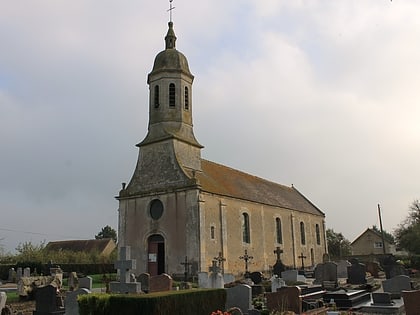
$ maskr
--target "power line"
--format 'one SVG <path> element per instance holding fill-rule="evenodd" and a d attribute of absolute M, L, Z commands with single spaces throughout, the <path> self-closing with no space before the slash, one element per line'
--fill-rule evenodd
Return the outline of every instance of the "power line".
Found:
<path fill-rule="evenodd" d="M 21 233 L 34 235 L 47 236 L 51 236 L 67 238 L 82 239 L 83 239 L 82 237 L 78 236 L 72 236 L 56 234 L 44 233 L 28 231 L 17 230 L 8 228 L 4 228 L 0 227 L 0 231 L 4 231 Z"/>

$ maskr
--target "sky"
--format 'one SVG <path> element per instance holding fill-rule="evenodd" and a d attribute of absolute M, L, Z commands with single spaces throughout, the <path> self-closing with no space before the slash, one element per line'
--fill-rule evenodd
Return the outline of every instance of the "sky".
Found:
<path fill-rule="evenodd" d="M 196 138 L 204 147 L 201 157 L 288 186 L 293 185 L 326 214 L 326 225 L 352 241 L 367 228 L 379 224 L 377 207 L 380 203 L 384 229 L 391 232 L 407 217 L 409 204 L 420 197 L 420 19 L 420 2 L 416 0 L 337 0 L 275 0 L 211 1 L 173 0 L 173 18 L 178 50 L 187 56 L 191 72 L 195 75 L 193 90 L 193 119 Z M 21 1 L 0 1 L 0 246 L 11 253 L 20 243 L 93 238 L 106 224 L 117 229 L 118 203 L 115 198 L 124 182 L 129 182 L 137 161 L 138 148 L 134 145 L 143 140 L 147 132 L 148 114 L 148 94 L 147 75 L 152 69 L 154 58 L 164 47 L 164 37 L 167 31 L 169 1 L 123 0 Z"/>

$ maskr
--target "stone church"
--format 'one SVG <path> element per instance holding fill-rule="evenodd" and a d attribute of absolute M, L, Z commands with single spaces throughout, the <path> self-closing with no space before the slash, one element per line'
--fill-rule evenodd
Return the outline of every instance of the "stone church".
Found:
<path fill-rule="evenodd" d="M 131 255 L 137 262 L 136 274 L 148 272 L 152 275 L 163 273 L 174 274 L 183 274 L 185 257 L 192 265 L 192 272 L 207 271 L 216 257 L 224 257 L 223 270 L 236 275 L 243 274 L 245 269 L 244 257 L 245 251 L 254 258 L 249 261 L 249 271 L 268 271 L 276 261 L 275 248 L 280 247 L 283 251 L 281 258 L 286 266 L 300 268 L 302 259 L 306 266 L 312 266 L 322 261 L 323 254 L 327 252 L 325 228 L 325 214 L 295 188 L 278 184 L 202 158 L 201 151 L 203 147 L 194 136 L 192 111 L 195 105 L 192 100 L 193 80 L 186 57 L 175 48 L 176 38 L 172 22 L 169 22 L 165 42 L 166 48 L 155 56 L 153 68 L 148 77 L 149 93 L 149 119 L 147 136 L 138 144 L 139 152 L 136 168 L 128 185 L 124 184 L 117 198 L 119 202 L 119 246 L 131 246 Z"/>

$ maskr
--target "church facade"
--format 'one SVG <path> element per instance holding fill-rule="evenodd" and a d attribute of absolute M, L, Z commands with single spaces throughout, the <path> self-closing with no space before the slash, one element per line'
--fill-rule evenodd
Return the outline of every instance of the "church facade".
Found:
<path fill-rule="evenodd" d="M 249 262 L 249 271 L 267 271 L 276 261 L 275 248 L 280 247 L 283 251 L 281 258 L 283 263 L 291 267 L 312 266 L 322 261 L 323 254 L 327 252 L 324 213 L 320 210 L 294 187 L 284 186 L 201 158 L 202 146 L 194 136 L 192 110 L 192 91 L 194 77 L 190 72 L 187 58 L 175 48 L 176 38 L 172 22 L 169 22 L 165 43 L 165 49 L 156 56 L 152 70 L 148 77 L 149 93 L 149 115 L 148 132 L 144 140 L 138 144 L 139 154 L 135 171 L 128 185 L 124 184 L 117 198 L 119 202 L 119 246 L 131 246 L 131 255 L 137 262 L 136 274 L 147 272 L 153 275 L 162 273 L 183 274 L 185 268 L 181 263 L 187 259 L 192 265 L 192 272 L 207 271 L 216 257 L 223 257 L 223 271 L 239 275 L 245 272 L 245 264 L 243 258 L 245 252 L 253 257 Z"/>

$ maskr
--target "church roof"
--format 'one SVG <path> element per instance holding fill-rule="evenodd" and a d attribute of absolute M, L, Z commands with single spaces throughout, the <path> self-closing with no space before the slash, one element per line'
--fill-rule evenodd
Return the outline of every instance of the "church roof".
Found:
<path fill-rule="evenodd" d="M 202 189 L 207 192 L 269 205 L 324 216 L 325 214 L 295 188 L 286 186 L 263 179 L 207 160 L 202 159 L 201 164 L 202 172 L 196 172 L 196 178 L 198 179 Z"/>

